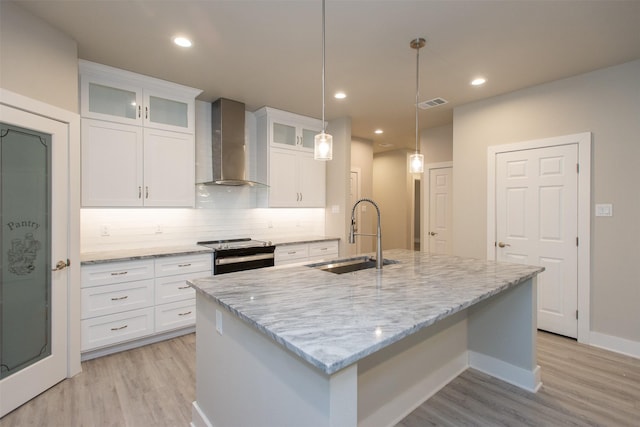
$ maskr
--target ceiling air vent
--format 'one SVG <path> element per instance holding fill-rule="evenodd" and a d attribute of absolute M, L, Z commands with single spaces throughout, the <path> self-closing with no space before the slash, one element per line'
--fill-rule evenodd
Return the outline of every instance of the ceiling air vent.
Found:
<path fill-rule="evenodd" d="M 421 102 L 418 105 L 420 109 L 427 109 L 437 107 L 444 104 L 448 103 L 448 101 L 442 98 L 437 97 L 439 98 L 433 98 L 433 99 Z"/>

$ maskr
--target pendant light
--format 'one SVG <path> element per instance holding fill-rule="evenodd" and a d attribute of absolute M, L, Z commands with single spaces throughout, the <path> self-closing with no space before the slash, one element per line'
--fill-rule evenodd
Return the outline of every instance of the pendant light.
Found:
<path fill-rule="evenodd" d="M 322 132 L 314 136 L 314 160 L 320 160 L 327 161 L 332 159 L 332 136 L 326 133 L 325 112 L 325 0 L 322 0 Z"/>
<path fill-rule="evenodd" d="M 419 49 L 425 46 L 426 42 L 424 38 L 416 38 L 410 42 L 411 48 L 416 49 L 416 88 L 415 111 L 415 154 L 411 155 L 409 160 L 410 164 L 410 173 L 423 173 L 424 169 L 424 156 L 419 153 L 419 118 L 418 113 L 419 91 Z"/>

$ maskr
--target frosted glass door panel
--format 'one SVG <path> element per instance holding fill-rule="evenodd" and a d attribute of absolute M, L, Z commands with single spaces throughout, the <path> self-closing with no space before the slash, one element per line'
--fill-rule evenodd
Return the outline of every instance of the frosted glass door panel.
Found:
<path fill-rule="evenodd" d="M 0 242 L 1 265 L 0 304 L 0 378 L 6 378 L 42 359 L 51 355 L 51 241 L 50 237 L 51 227 L 51 136 L 9 125 L 0 124 L 0 220 L 2 231 Z"/>
<path fill-rule="evenodd" d="M 163 124 L 180 127 L 188 128 L 188 105 L 187 103 L 154 96 L 149 96 L 149 114 L 148 118 L 149 122 L 156 124 Z"/>
<path fill-rule="evenodd" d="M 315 135 L 320 133 L 320 131 L 311 130 L 307 129 L 303 129 L 302 142 L 302 146 L 305 148 L 312 150 L 314 149 L 314 145 Z"/>
<path fill-rule="evenodd" d="M 282 124 L 274 122 L 273 125 L 273 135 L 272 142 L 276 144 L 281 144 L 291 146 L 297 146 L 296 135 L 296 128 L 292 126 Z"/>
<path fill-rule="evenodd" d="M 93 83 L 89 83 L 89 112 L 98 113 L 135 120 L 138 116 L 139 106 L 137 102 L 137 96 L 136 92 L 121 89 L 97 84 Z"/>

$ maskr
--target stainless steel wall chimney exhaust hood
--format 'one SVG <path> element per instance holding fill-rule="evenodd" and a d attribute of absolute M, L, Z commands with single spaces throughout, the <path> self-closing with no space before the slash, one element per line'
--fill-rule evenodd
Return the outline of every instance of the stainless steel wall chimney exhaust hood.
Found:
<path fill-rule="evenodd" d="M 224 98 L 220 98 L 210 105 L 211 114 L 209 118 L 200 114 L 197 120 L 210 120 L 210 145 L 205 147 L 209 140 L 208 135 L 196 135 L 197 143 L 197 182 L 201 184 L 234 186 L 249 185 L 265 185 L 247 179 L 246 163 L 247 149 L 245 139 L 245 107 L 244 103 Z M 207 132 L 209 127 L 202 123 L 196 131 Z"/>

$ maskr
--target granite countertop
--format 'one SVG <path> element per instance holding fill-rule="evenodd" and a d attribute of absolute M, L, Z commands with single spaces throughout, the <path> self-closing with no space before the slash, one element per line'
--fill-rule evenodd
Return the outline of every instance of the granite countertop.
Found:
<path fill-rule="evenodd" d="M 232 313 L 323 372 L 330 375 L 395 342 L 495 294 L 521 283 L 543 271 L 542 267 L 445 256 L 397 249 L 385 251 L 384 256 L 400 262 L 384 266 L 383 270 L 370 269 L 339 275 L 301 265 L 261 269 L 260 274 L 250 271 L 214 276 L 189 281 L 198 293 L 219 303 Z"/>
<path fill-rule="evenodd" d="M 273 245 L 288 245 L 299 244 L 312 243 L 326 241 L 340 240 L 340 237 L 316 236 L 287 236 L 283 237 L 259 238 L 255 240 L 271 241 Z"/>
<path fill-rule="evenodd" d="M 143 248 L 122 249 L 81 253 L 80 260 L 83 265 L 109 262 L 126 261 L 159 257 L 166 256 L 175 256 L 202 253 L 212 253 L 212 249 L 194 244 L 195 245 L 170 246 Z M 270 241 L 275 245 L 284 245 L 308 243 L 336 240 L 341 240 L 336 237 L 314 236 L 291 236 L 289 237 L 265 238 L 256 238 L 253 240 L 266 241 Z"/>
<path fill-rule="evenodd" d="M 81 265 L 93 264 L 109 262 L 126 261 L 152 258 L 168 256 L 174 256 L 195 254 L 202 253 L 211 253 L 212 249 L 203 246 L 195 245 L 187 245 L 183 246 L 173 246 L 114 250 L 110 251 L 90 252 L 81 253 Z"/>

